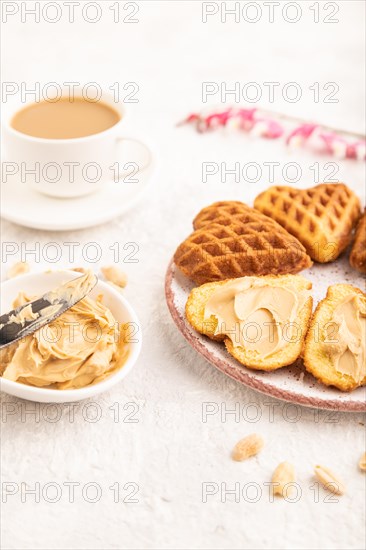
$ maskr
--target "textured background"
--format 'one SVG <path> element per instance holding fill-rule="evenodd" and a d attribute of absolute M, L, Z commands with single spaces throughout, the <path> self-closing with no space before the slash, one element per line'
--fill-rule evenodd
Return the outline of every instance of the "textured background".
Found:
<path fill-rule="evenodd" d="M 325 176 L 324 164 L 335 159 L 285 150 L 282 144 L 253 139 L 232 132 L 199 136 L 189 128 L 175 129 L 175 122 L 201 105 L 201 81 L 254 82 L 299 82 L 304 91 L 302 100 L 293 106 L 278 98 L 273 106 L 263 99 L 261 105 L 362 132 L 364 81 L 363 31 L 364 3 L 356 1 L 339 2 L 339 24 L 314 24 L 309 2 L 300 2 L 304 14 L 298 24 L 285 23 L 280 15 L 271 25 L 265 16 L 257 23 L 220 23 L 217 16 L 204 25 L 201 20 L 201 2 L 139 2 L 139 24 L 114 24 L 111 20 L 110 2 L 101 2 L 104 17 L 94 26 L 77 17 L 74 23 L 22 23 L 16 15 L 3 25 L 3 81 L 23 82 L 96 81 L 108 86 L 117 81 L 139 83 L 139 103 L 131 106 L 136 131 L 153 139 L 159 162 L 154 192 L 129 214 L 102 226 L 72 233 L 50 233 L 35 231 L 2 222 L 2 240 L 30 246 L 78 241 L 75 265 L 88 265 L 80 254 L 84 244 L 94 241 L 103 246 L 103 256 L 93 269 L 112 262 L 111 244 L 134 242 L 139 246 L 138 263 L 124 263 L 130 281 L 125 293 L 140 315 L 144 332 L 143 352 L 134 370 L 123 383 L 89 403 L 52 407 L 23 402 L 2 393 L 1 437 L 2 441 L 1 472 L 3 482 L 16 493 L 1 502 L 3 549 L 97 549 L 101 548 L 282 549 L 359 549 L 365 546 L 365 478 L 357 471 L 357 462 L 365 447 L 363 415 L 331 414 L 289 406 L 248 390 L 223 376 L 190 349 L 172 323 L 165 304 L 163 285 L 166 266 L 178 242 L 189 232 L 191 219 L 199 208 L 217 199 L 240 199 L 250 202 L 268 183 L 265 170 L 259 183 L 221 181 L 217 175 L 202 183 L 201 162 L 281 162 L 281 169 L 289 161 L 299 162 L 304 170 L 299 186 L 315 183 L 310 166 L 319 161 L 321 178 Z M 300 491 L 297 502 L 269 501 L 267 483 L 275 466 L 284 459 L 295 463 Z M 347 482 L 347 494 L 337 500 L 315 486 L 311 468 L 317 462 L 334 468 Z M 229 460 L 230 450 L 237 440 L 252 431 L 262 434 L 267 445 L 258 457 L 240 465 Z M 340 89 L 337 104 L 314 103 L 308 87 L 315 82 L 338 82 Z M 345 181 L 364 198 L 362 163 L 339 162 L 338 178 Z M 203 502 L 202 484 L 211 482 L 218 492 Z M 136 486 L 127 484 L 138 484 L 137 502 L 123 502 Z M 237 485 L 241 490 L 238 500 L 223 494 Z M 41 258 L 37 263 L 28 258 L 34 270 L 51 266 Z M 20 491 L 22 482 L 27 489 L 39 488 L 40 497 Z M 204 421 L 205 402 L 216 412 Z M 122 488 L 117 504 L 110 486 Z M 69 497 L 69 482 L 76 482 L 74 499 Z M 65 253 L 57 268 L 71 265 Z M 92 504 L 98 486 L 99 500 Z M 236 408 L 237 416 L 225 412 Z M 7 263 L 20 259 L 18 254 Z"/>

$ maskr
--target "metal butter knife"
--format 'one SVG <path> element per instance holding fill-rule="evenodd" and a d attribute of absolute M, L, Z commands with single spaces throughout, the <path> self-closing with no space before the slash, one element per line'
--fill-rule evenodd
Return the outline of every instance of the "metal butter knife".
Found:
<path fill-rule="evenodd" d="M 5 314 L 0 316 L 0 349 L 4 348 L 50 323 L 81 300 L 93 289 L 97 282 L 97 278 L 90 270 L 89 272 L 66 283 L 55 289 L 48 292 L 34 301 L 25 304 Z"/>

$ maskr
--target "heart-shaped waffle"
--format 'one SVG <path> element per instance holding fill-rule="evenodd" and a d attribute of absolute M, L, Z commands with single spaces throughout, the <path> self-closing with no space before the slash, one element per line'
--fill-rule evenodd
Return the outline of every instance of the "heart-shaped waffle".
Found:
<path fill-rule="evenodd" d="M 329 262 L 335 260 L 351 241 L 353 228 L 360 215 L 360 202 L 356 195 L 345 185 L 341 183 L 337 184 L 325 183 L 304 190 L 283 186 L 274 186 L 257 196 L 254 203 L 254 207 L 280 224 L 303 244 L 307 252 L 312 259 L 322 263 Z"/>
<path fill-rule="evenodd" d="M 216 223 L 227 226 L 237 222 L 241 223 L 256 222 L 262 221 L 267 224 L 271 222 L 275 224 L 278 228 L 278 224 L 266 216 L 243 203 L 239 201 L 221 201 L 212 204 L 202 209 L 193 220 L 193 226 L 195 230 L 200 229 L 209 224 Z"/>
<path fill-rule="evenodd" d="M 238 202 L 227 201 L 214 204 L 202 210 L 195 218 L 194 225 L 196 229 L 178 248 L 174 257 L 175 264 L 185 275 L 200 285 L 204 283 L 251 275 L 260 275 L 296 273 L 310 266 L 311 261 L 304 248 L 298 240 L 292 236 L 278 224 L 266 216 L 242 203 Z"/>

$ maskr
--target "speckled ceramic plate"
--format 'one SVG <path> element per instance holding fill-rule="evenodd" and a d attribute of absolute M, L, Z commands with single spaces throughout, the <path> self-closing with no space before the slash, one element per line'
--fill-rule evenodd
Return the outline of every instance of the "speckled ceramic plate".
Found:
<path fill-rule="evenodd" d="M 352 412 L 366 411 L 366 387 L 360 388 L 350 393 L 344 393 L 334 388 L 327 387 L 318 382 L 312 375 L 306 372 L 300 361 L 290 366 L 271 372 L 251 370 L 243 366 L 228 354 L 223 344 L 211 340 L 195 331 L 188 323 L 185 316 L 185 305 L 190 291 L 195 285 L 181 274 L 172 261 L 168 268 L 166 276 L 166 298 L 169 310 L 178 328 L 190 345 L 219 370 L 242 384 L 273 397 L 305 406 L 323 409 Z M 319 301 L 324 298 L 329 285 L 344 282 L 352 284 L 364 290 L 365 280 L 350 268 L 346 256 L 331 264 L 315 265 L 310 269 L 300 273 L 312 281 L 313 285 L 314 309 Z"/>

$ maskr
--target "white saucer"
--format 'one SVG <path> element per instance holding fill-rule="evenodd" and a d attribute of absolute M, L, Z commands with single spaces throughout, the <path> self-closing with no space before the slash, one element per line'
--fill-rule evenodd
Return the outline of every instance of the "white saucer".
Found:
<path fill-rule="evenodd" d="M 2 218 L 20 225 L 41 230 L 62 231 L 82 229 L 102 224 L 119 216 L 134 206 L 143 196 L 151 186 L 156 169 L 156 162 L 155 155 L 151 153 L 152 158 L 150 166 L 138 172 L 132 179 L 137 179 L 139 183 L 117 182 L 107 183 L 102 189 L 94 193 L 80 198 L 64 199 L 50 197 L 37 192 L 30 187 L 13 178 L 12 181 L 1 185 L 1 214 Z"/>

